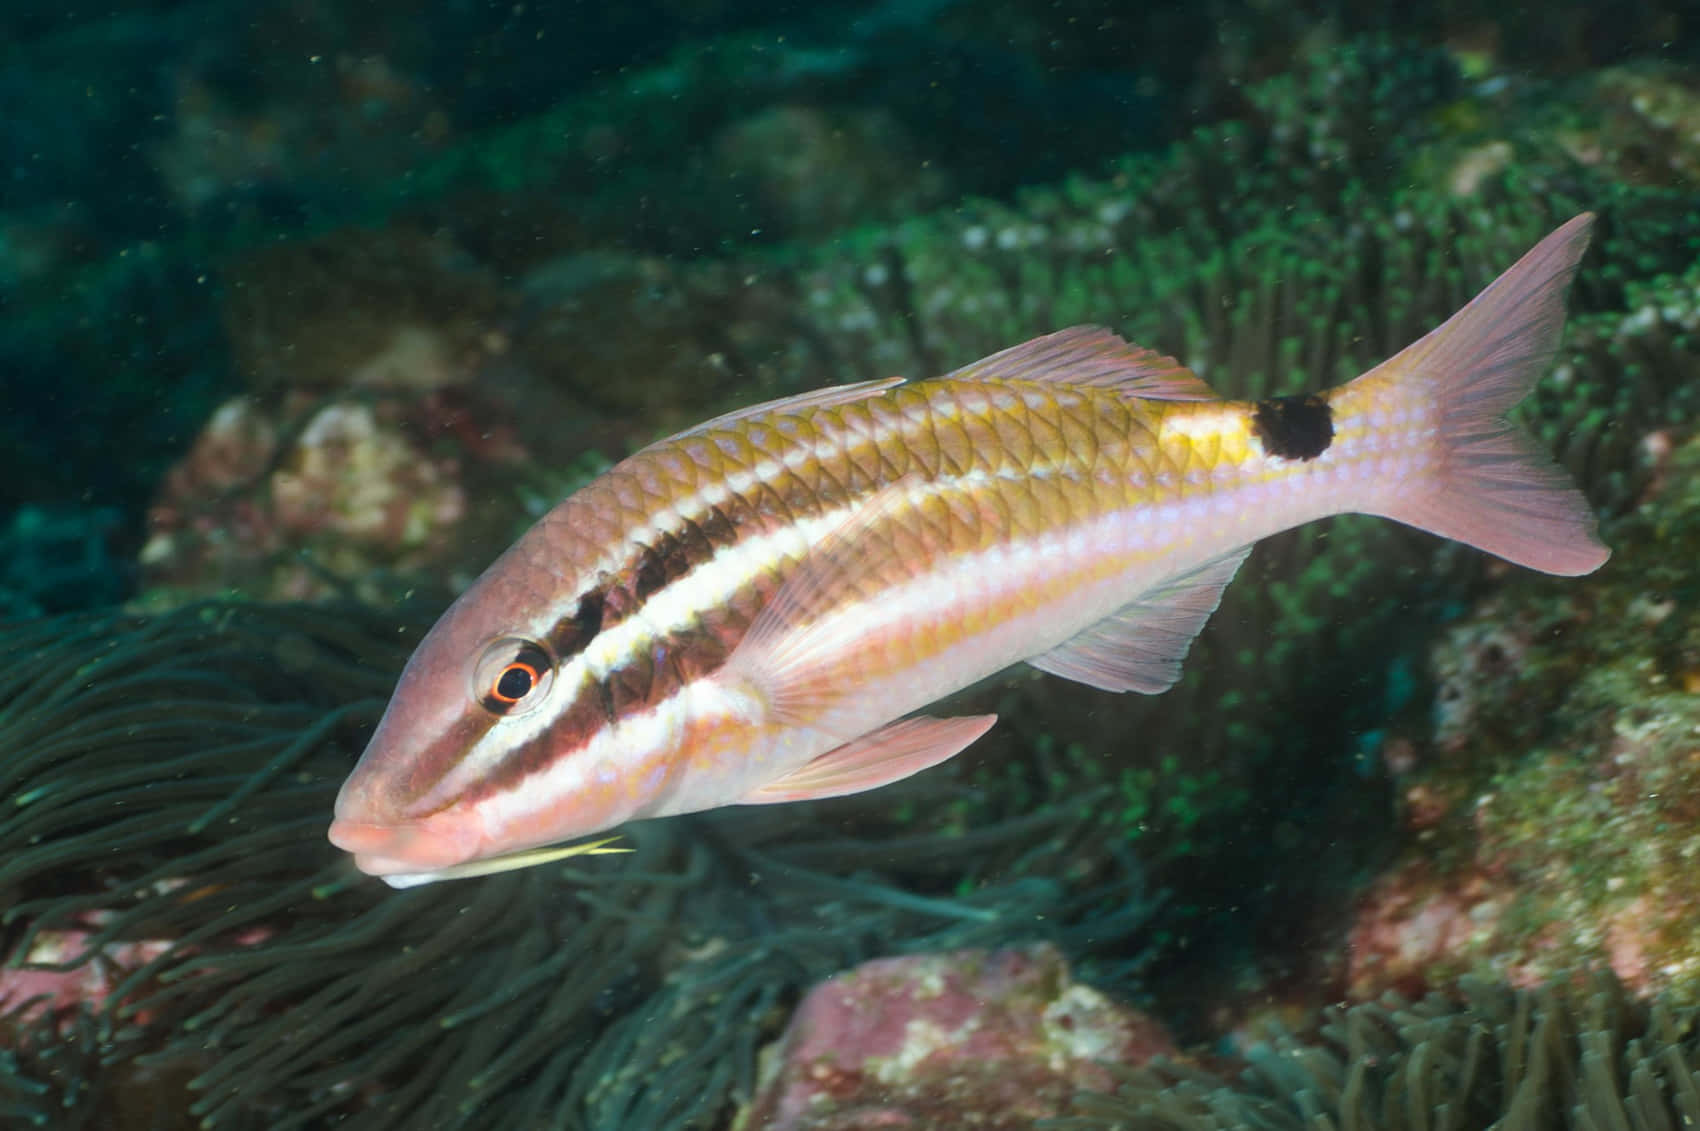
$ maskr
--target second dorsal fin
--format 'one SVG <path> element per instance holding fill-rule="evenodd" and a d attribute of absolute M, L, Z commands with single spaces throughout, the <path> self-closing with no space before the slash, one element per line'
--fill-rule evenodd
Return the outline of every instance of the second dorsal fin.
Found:
<path fill-rule="evenodd" d="M 1006 349 L 949 373 L 949 379 L 977 381 L 998 379 L 1053 382 L 1079 386 L 1114 389 L 1128 396 L 1171 401 L 1199 401 L 1220 399 L 1200 377 L 1171 357 L 1130 343 L 1103 327 L 1084 325 L 1060 330 Z"/>

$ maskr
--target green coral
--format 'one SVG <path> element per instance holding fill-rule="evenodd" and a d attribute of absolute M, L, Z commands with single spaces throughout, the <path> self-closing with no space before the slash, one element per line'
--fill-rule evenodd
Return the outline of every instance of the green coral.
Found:
<path fill-rule="evenodd" d="M 1631 1001 L 1611 978 L 1598 977 L 1579 986 L 1517 991 L 1484 983 L 1466 983 L 1459 1000 L 1434 995 L 1412 1004 L 1390 995 L 1378 1002 L 1328 1010 L 1315 1035 L 1300 1036 L 1279 1029 L 1245 1054 L 1246 1069 L 1236 1076 L 1161 1060 L 1129 1072 L 1115 1094 L 1081 1096 L 1069 1116 L 1046 1123 L 1047 1131 L 1278 1131 L 1321 1128 L 1349 1131 L 1465 1131 L 1490 1126 L 1510 1131 L 1672 1128 L 1700 1123 L 1700 1028 L 1693 1010 Z"/>

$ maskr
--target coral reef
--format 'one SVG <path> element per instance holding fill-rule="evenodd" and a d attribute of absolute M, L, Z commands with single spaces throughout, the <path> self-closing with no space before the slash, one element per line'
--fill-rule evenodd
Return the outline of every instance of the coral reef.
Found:
<path fill-rule="evenodd" d="M 1517 1131 L 1676 1127 L 1700 1121 L 1700 1034 L 1692 1010 L 1630 1001 L 1609 977 L 1597 977 L 1574 986 L 1514 991 L 1489 984 L 1464 984 L 1459 1001 L 1436 994 L 1413 1004 L 1391 995 L 1378 1002 L 1328 1010 L 1313 1036 L 1280 1031 L 1245 1054 L 1241 1071 L 1160 1060 L 1126 1072 L 1114 1095 L 1082 1096 L 1071 1115 L 1047 1125 L 1055 1131 L 1229 1131 L 1246 1128 L 1286 1131 L 1320 1127 L 1391 1131 L 1422 1128 L 1457 1131 L 1493 1126 Z"/>
<path fill-rule="evenodd" d="M 376 601 L 424 576 L 453 578 L 477 572 L 524 513 L 514 492 L 483 497 L 492 470 L 514 466 L 526 455 L 496 408 L 448 388 L 361 395 L 295 396 L 269 409 L 253 398 L 235 398 L 216 411 L 187 457 L 171 471 L 149 512 L 148 538 L 139 555 L 149 604 L 155 606 L 199 595 L 238 593 L 261 599 L 307 599 L 342 593 Z M 468 495 L 481 499 L 476 515 Z"/>
<path fill-rule="evenodd" d="M 1367 890 L 1349 936 L 1346 977 L 1352 995 L 1370 997 L 1388 985 L 1407 989 L 1467 972 L 1532 986 L 1582 963 L 1608 967 L 1636 995 L 1665 991 L 1686 1002 L 1700 997 L 1700 902 L 1693 883 L 1693 859 L 1700 846 L 1700 766 L 1695 735 L 1700 732 L 1700 639 L 1696 638 L 1694 561 L 1700 552 L 1700 441 L 1690 439 L 1665 455 L 1658 487 L 1637 511 L 1614 527 L 1618 562 L 1580 592 L 1541 584 L 1508 588 L 1447 629 L 1430 654 L 1435 690 L 1431 720 L 1390 737 L 1411 751 L 1399 779 L 1410 842 L 1404 855 Z"/>
<path fill-rule="evenodd" d="M 1691 481 L 1700 224 L 1683 137 L 1691 111 L 1687 72 L 1624 70 L 1575 87 L 1515 76 L 1473 83 L 1450 55 L 1372 40 L 1310 54 L 1292 73 L 1239 88 L 1283 50 L 1225 41 L 1197 91 L 1180 93 L 1183 52 L 1158 69 L 1156 98 L 1233 107 L 1237 119 L 1092 176 L 861 228 L 963 186 L 990 192 L 1085 165 L 1155 136 L 1146 88 L 1120 75 L 1082 115 L 1026 95 L 1033 67 L 988 46 L 983 14 L 948 5 L 882 6 L 831 54 L 739 34 L 620 75 L 515 124 L 471 82 L 456 98 L 403 50 L 332 57 L 290 98 L 161 64 L 177 113 L 150 130 L 104 96 L 92 106 L 169 187 L 128 231 L 154 233 L 175 208 L 207 226 L 179 243 L 83 237 L 121 198 L 56 214 L 48 159 L 22 177 L 24 211 L 5 213 L 8 296 L 43 297 L 0 332 L 6 479 L 44 497 L 138 499 L 205 428 L 157 493 L 143 562 L 159 606 L 191 593 L 390 596 L 460 580 L 594 461 L 735 402 L 895 371 L 924 377 L 1058 325 L 1093 320 L 1179 355 L 1229 395 L 1259 395 L 1342 380 L 1431 327 L 1555 223 L 1586 207 L 1602 214 L 1564 361 L 1526 406 L 1526 420 L 1613 517 Z M 0 951 L 5 957 L 0 1119 L 120 1128 L 156 1109 L 221 1127 L 713 1127 L 756 1092 L 756 1054 L 808 986 L 875 955 L 1050 941 L 1092 985 L 1130 990 L 1159 940 L 1154 998 L 1188 1023 L 1238 986 L 1189 976 L 1257 943 L 1291 942 L 1386 850 L 1395 787 L 1420 853 L 1370 889 L 1346 978 L 1362 994 L 1480 968 L 1526 985 L 1590 957 L 1609 963 L 1636 993 L 1695 985 L 1687 862 L 1696 646 L 1686 626 L 1695 545 L 1682 507 L 1626 521 L 1619 553 L 1646 564 L 1612 585 L 1501 585 L 1494 605 L 1437 633 L 1504 571 L 1383 523 L 1338 521 L 1270 542 L 1249 563 L 1169 696 L 1119 701 L 1033 677 L 973 691 L 1006 725 L 959 766 L 870 799 L 634 827 L 631 856 L 395 895 L 359 881 L 322 839 L 332 791 L 349 765 L 425 612 L 199 604 L 151 618 L 113 615 L 0 627 Z M 1367 1104 L 1420 1124 L 1390 1065 L 1488 1066 L 1489 1033 L 1536 1056 L 1438 1080 L 1476 1114 L 1509 1095 L 1551 1123 L 1575 1093 L 1604 1121 L 1623 1106 L 1596 1076 L 1611 1062 L 1647 1111 L 1696 1118 L 1677 1086 L 1693 1055 L 1685 1019 L 1619 1002 L 1613 989 L 1583 1008 L 1482 990 L 1459 1022 L 1439 1006 L 1361 1007 L 1326 1054 L 1284 1045 L 1254 1099 L 1184 1069 L 1082 1106 L 1083 1126 L 1210 1126 Z M 1063 57 L 1117 59 L 1110 35 L 1046 36 L 1052 15 L 1022 8 L 1007 33 Z M 927 106 L 968 118 L 957 161 L 904 179 L 939 120 Z M 1437 641 L 1445 719 L 1383 730 L 1427 706 L 1422 663 Z M 1568 8 L 1539 18 L 1571 56 L 1592 50 Z M 403 179 L 377 133 L 435 153 Z M 781 156 L 830 160 L 842 174 L 822 186 Z M 1176 893 L 1151 939 L 1150 877 Z M 1202 8 L 1176 19 L 1199 35 L 1213 26 Z M 16 612 L 51 608 L 26 582 Z"/>
<path fill-rule="evenodd" d="M 1581 163 L 1609 168 L 1616 178 L 1631 183 L 1690 188 L 1700 179 L 1700 94 L 1694 75 L 1684 68 L 1647 63 L 1606 68 L 1588 79 L 1589 94 L 1586 104 L 1595 112 L 1593 120 L 1575 113 L 1557 118 L 1556 136 Z"/>
<path fill-rule="evenodd" d="M 429 390 L 465 384 L 506 349 L 501 333 L 515 301 L 491 271 L 442 233 L 430 233 L 401 222 L 379 230 L 341 229 L 309 241 L 268 245 L 233 259 L 225 271 L 223 315 L 236 365 L 251 395 L 348 388 Z"/>
<path fill-rule="evenodd" d="M 1017 950 L 965 951 L 875 959 L 813 988 L 798 1007 L 754 1101 L 733 1124 L 754 1131 L 827 1131 L 884 1125 L 947 1131 L 966 1126 L 1021 1131 L 1040 1119 L 1058 1114 L 1072 1093 L 1083 1088 L 1106 1090 L 1113 1081 L 1102 1061 L 1130 1066 L 1175 1050 L 1159 1024 L 1070 979 L 1065 959 L 1050 945 Z"/>
<path fill-rule="evenodd" d="M 388 0 L 355 11 L 263 3 L 242 17 L 206 0 L 168 0 L 44 18 L 20 12 L 0 88 L 0 138 L 13 170 L 0 209 L 0 396 L 11 410 L 0 424 L 0 473 L 9 501 L 115 506 L 126 545 L 142 543 L 142 510 L 164 471 L 229 396 L 339 377 L 408 329 L 439 339 L 412 360 L 453 372 L 491 351 L 489 301 L 516 298 L 506 286 L 457 292 L 468 303 L 420 327 L 407 290 L 371 273 L 366 258 L 398 271 L 424 263 L 423 285 L 447 276 L 428 260 L 467 246 L 485 272 L 512 278 L 566 255 L 647 250 L 694 258 L 725 243 L 777 238 L 944 201 L 942 193 L 1040 175 L 1031 156 L 1008 146 L 1008 131 L 1048 134 L 1081 92 L 1067 76 L 1045 77 L 1008 49 L 965 54 L 927 20 L 898 9 L 865 23 L 806 20 L 780 4 L 660 5 L 584 19 L 566 10 L 448 7 L 427 15 Z M 1082 124 L 1047 147 L 1049 173 L 1111 155 L 1144 136 L 1125 106 L 1138 99 L 1134 74 L 1092 80 L 1120 98 L 1092 102 Z M 957 61 L 953 99 L 883 108 L 946 55 Z M 957 166 L 912 139 L 934 136 L 940 111 L 974 119 L 949 151 Z M 816 180 L 776 155 L 751 148 L 797 138 L 812 170 L 830 158 L 837 171 Z M 1000 112 L 990 116 L 976 89 L 997 91 Z M 513 375 L 498 363 L 488 383 Z"/>
<path fill-rule="evenodd" d="M 1672 442 L 1690 433 L 1700 399 L 1700 348 L 1694 335 L 1700 328 L 1700 264 L 1669 265 L 1670 273 L 1627 284 L 1620 308 L 1579 319 L 1567 338 L 1567 355 L 1534 394 L 1527 419 L 1611 513 L 1625 513 L 1662 475 Z"/>
<path fill-rule="evenodd" d="M 813 106 L 790 104 L 763 110 L 726 126 L 711 143 L 711 163 L 717 175 L 755 195 L 754 213 L 792 239 L 815 240 L 858 222 L 902 216 L 937 208 L 957 194 L 947 173 L 928 158 L 889 111 L 878 109 L 839 111 Z"/>
<path fill-rule="evenodd" d="M 551 436 L 527 436 L 537 450 L 568 455 L 572 443 L 596 442 L 616 456 L 651 441 L 659 433 L 695 425 L 729 403 L 745 401 L 772 382 L 776 361 L 796 350 L 791 293 L 748 264 L 708 260 L 680 263 L 651 255 L 584 253 L 554 259 L 530 271 L 521 282 L 523 306 L 512 332 L 514 361 L 543 396 L 557 398 Z"/>
<path fill-rule="evenodd" d="M 396 232 L 339 234 L 306 245 L 278 247 L 237 265 L 225 320 L 253 391 L 228 400 L 208 420 L 192 448 L 165 478 L 151 507 L 140 561 L 148 603 L 238 592 L 254 599 L 299 599 L 339 592 L 375 599 L 421 579 L 465 581 L 504 548 L 514 535 L 598 465 L 595 451 L 640 447 L 660 428 L 686 426 L 716 412 L 753 359 L 784 354 L 786 298 L 727 264 L 673 265 L 656 257 L 586 253 L 547 263 L 508 290 L 444 238 Z"/>
<path fill-rule="evenodd" d="M 567 12 L 451 7 L 424 18 L 389 0 L 349 13 L 318 3 L 303 11 L 264 3 L 243 19 L 203 0 L 173 0 L 52 16 L 20 15 L 11 67 L 0 81 L 0 135 L 16 171 L 0 213 L 0 282 L 13 318 L 0 332 L 0 388 L 23 420 L 54 423 L 51 452 L 38 426 L 0 430 L 0 479 L 29 485 L 29 501 L 68 500 L 86 486 L 122 514 L 126 540 L 139 544 L 142 505 L 159 476 L 220 402 L 243 390 L 218 320 L 221 295 L 240 305 L 244 262 L 271 244 L 301 245 L 353 227 L 394 228 L 398 244 L 422 229 L 461 245 L 498 277 L 517 277 L 565 255 L 646 251 L 689 260 L 765 241 L 820 238 L 841 226 L 889 218 L 968 192 L 1001 195 L 1179 137 L 1196 122 L 1258 114 L 1257 83 L 1329 43 L 1374 29 L 1447 45 L 1478 74 L 1530 58 L 1555 71 L 1691 40 L 1693 17 L 1667 0 L 1646 0 L 1620 19 L 1600 21 L 1587 3 L 1548 6 L 1537 20 L 1497 11 L 1485 24 L 1466 4 L 1413 13 L 1380 5 L 1164 6 L 1110 15 L 1076 3 L 873 3 L 834 18 L 758 4 L 633 9 L 586 24 Z M 1640 178 L 1662 146 L 1680 150 L 1689 111 L 1684 71 L 1622 70 L 1597 93 L 1613 117 L 1567 127 L 1571 153 L 1589 158 L 1601 138 L 1634 137 L 1633 153 L 1605 156 L 1611 170 Z M 289 343 L 307 355 L 338 350 L 335 334 Z M 1390 130 L 1441 115 L 1428 104 Z M 106 441 L 122 427 L 132 440 L 120 454 Z M 285 288 L 267 294 L 287 309 Z"/>
<path fill-rule="evenodd" d="M 516 415 L 516 434 L 538 462 L 561 464 L 587 444 L 615 455 L 657 430 L 690 423 L 729 403 L 857 377 L 935 374 L 1019 339 L 1075 321 L 1097 321 L 1177 353 L 1230 396 L 1284 392 L 1350 377 L 1435 325 L 1558 221 L 1586 207 L 1601 212 L 1599 237 L 1574 291 L 1578 318 L 1564 362 L 1528 403 L 1525 419 L 1610 513 L 1629 508 L 1657 472 L 1658 451 L 1693 415 L 1692 277 L 1700 215 L 1686 191 L 1620 182 L 1615 165 L 1578 163 L 1572 135 L 1529 110 L 1556 97 L 1539 83 L 1469 86 L 1447 56 L 1374 41 L 1326 51 L 1289 74 L 1248 89 L 1246 120 L 1204 130 L 1160 156 L 1126 158 L 1109 173 L 844 234 L 829 244 L 683 264 L 641 255 L 581 252 L 537 262 L 489 242 L 527 227 L 487 225 L 478 255 L 528 267 L 519 304 L 493 299 L 503 352 L 475 371 L 570 393 L 558 411 L 540 398 Z M 1295 909 L 1340 903 L 1385 846 L 1389 783 L 1365 772 L 1387 723 L 1416 693 L 1411 680 L 1441 617 L 1472 597 L 1484 573 L 1480 557 L 1377 521 L 1335 520 L 1260 546 L 1193 651 L 1182 685 L 1159 699 L 1104 702 L 1093 692 L 1031 677 L 974 693 L 1007 720 L 1001 736 L 971 758 L 1022 757 L 1042 738 L 1093 763 L 1144 850 L 1201 914 L 1232 907 L 1235 924 L 1217 938 L 1247 929 L 1294 932 Z M 344 557 L 327 545 L 317 559 L 439 572 L 445 560 L 414 548 Z M 583 143 L 586 133 L 515 127 L 515 161 L 549 162 L 552 144 Z M 446 281 L 424 280 L 423 292 L 455 294 L 457 279 L 482 294 L 490 274 L 455 254 Z M 454 183 L 503 185 L 500 161 L 443 172 Z M 517 516 L 501 470 L 480 509 Z M 503 540 L 445 536 L 435 543 L 490 557 Z M 293 594 L 302 566 L 293 562 L 254 591 Z M 1272 855 L 1318 861 L 1302 874 L 1270 867 Z M 209 525 L 241 530 L 240 518 L 215 509 Z M 437 271 L 442 258 L 402 257 Z M 1480 163 L 1501 146 L 1514 158 Z"/>

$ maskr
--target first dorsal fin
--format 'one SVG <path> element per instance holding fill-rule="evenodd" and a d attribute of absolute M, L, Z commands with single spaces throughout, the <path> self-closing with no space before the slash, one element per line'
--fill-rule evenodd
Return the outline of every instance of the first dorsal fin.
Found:
<path fill-rule="evenodd" d="M 1130 343 L 1103 327 L 1084 325 L 1063 329 L 1011 347 L 949 373 L 949 379 L 976 381 L 999 379 L 1052 382 L 1086 387 L 1109 388 L 1129 396 L 1168 401 L 1200 401 L 1220 399 L 1200 377 L 1171 357 Z"/>
<path fill-rule="evenodd" d="M 686 437 L 699 434 L 760 415 L 776 413 L 793 413 L 838 406 L 869 398 L 906 382 L 903 376 L 893 376 L 814 390 L 747 406 L 722 414 L 673 434 L 649 446 L 654 447 Z"/>

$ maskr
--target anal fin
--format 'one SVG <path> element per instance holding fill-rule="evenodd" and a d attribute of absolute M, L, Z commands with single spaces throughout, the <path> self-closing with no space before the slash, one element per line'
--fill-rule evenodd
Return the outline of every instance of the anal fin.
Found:
<path fill-rule="evenodd" d="M 739 801 L 745 804 L 765 804 L 835 797 L 864 791 L 887 785 L 946 761 L 988 731 L 997 719 L 995 715 L 938 718 L 923 716 L 900 720 L 820 755 L 797 770 L 753 790 Z"/>
<path fill-rule="evenodd" d="M 1251 550 L 1248 545 L 1212 559 L 1156 587 L 1138 599 L 1047 652 L 1026 661 L 1037 669 L 1108 691 L 1136 691 L 1154 695 L 1168 690 L 1180 677 L 1183 662 L 1192 642 L 1219 604 L 1223 591 Z"/>

